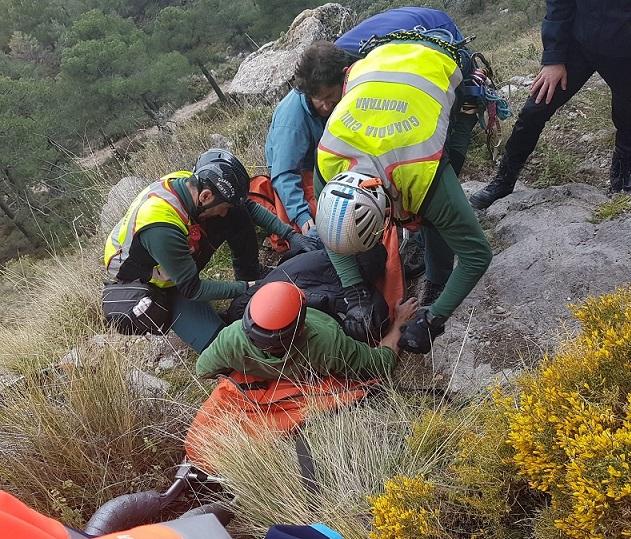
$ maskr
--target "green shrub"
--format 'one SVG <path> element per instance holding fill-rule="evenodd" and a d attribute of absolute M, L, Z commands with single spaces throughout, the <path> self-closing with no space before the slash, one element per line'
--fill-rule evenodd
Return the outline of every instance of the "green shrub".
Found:
<path fill-rule="evenodd" d="M 591 221 L 593 223 L 598 223 L 609 220 L 615 219 L 623 214 L 631 211 L 631 195 L 618 194 L 609 200 L 599 205 L 594 211 Z"/>

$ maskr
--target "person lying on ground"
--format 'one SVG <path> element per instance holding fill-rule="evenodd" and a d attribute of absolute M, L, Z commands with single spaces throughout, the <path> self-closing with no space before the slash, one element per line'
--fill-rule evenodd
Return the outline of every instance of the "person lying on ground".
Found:
<path fill-rule="evenodd" d="M 380 243 L 369 251 L 358 255 L 357 260 L 360 272 L 369 289 L 372 308 L 371 319 L 377 338 L 372 340 L 369 335 L 355 335 L 346 331 L 343 316 L 346 311 L 346 303 L 341 283 L 326 251 L 322 249 L 299 254 L 276 267 L 261 280 L 232 301 L 226 313 L 226 322 L 230 323 L 241 319 L 251 298 L 260 288 L 268 283 L 279 281 L 292 283 L 302 290 L 305 295 L 308 307 L 320 310 L 338 320 L 347 334 L 359 340 L 376 342 L 389 326 L 388 306 L 383 296 L 376 286 L 379 281 L 384 278 L 387 255 L 385 247 Z"/>
<path fill-rule="evenodd" d="M 111 232 L 106 242 L 104 260 L 107 271 L 113 283 L 105 286 L 103 304 L 107 319 L 121 332 L 141 334 L 148 332 L 159 333 L 173 329 L 186 343 L 200 353 L 225 325 L 209 302 L 213 300 L 233 298 L 241 294 L 261 276 L 255 224 L 288 240 L 294 253 L 316 249 L 316 242 L 296 232 L 270 212 L 247 198 L 250 178 L 245 168 L 234 155 L 224 149 L 211 149 L 200 156 L 193 171 L 179 171 L 151 184 L 136 197 L 124 216 Z M 200 273 L 224 241 L 229 244 L 236 281 L 225 281 L 201 278 Z"/>
<path fill-rule="evenodd" d="M 323 312 L 307 307 L 305 293 L 290 282 L 272 282 L 261 287 L 252 297 L 241 320 L 234 322 L 222 330 L 214 341 L 198 358 L 196 366 L 196 375 L 203 378 L 213 378 L 234 371 L 264 379 L 306 380 L 314 375 L 321 376 L 336 375 L 355 379 L 370 378 L 384 378 L 390 376 L 396 364 L 399 351 L 400 327 L 416 313 L 417 301 L 413 298 L 397 305 L 395 318 L 390 329 L 383 337 L 377 346 L 373 348 L 346 335 L 337 321 Z"/>

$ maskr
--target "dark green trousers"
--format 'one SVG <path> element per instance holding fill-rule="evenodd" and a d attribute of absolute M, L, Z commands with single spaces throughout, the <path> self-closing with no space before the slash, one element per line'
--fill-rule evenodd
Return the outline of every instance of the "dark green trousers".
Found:
<path fill-rule="evenodd" d="M 470 292 L 487 269 L 492 257 L 491 248 L 451 166 L 449 164 L 434 182 L 430 196 L 423 204 L 420 212 L 423 221 L 422 232 L 425 244 L 426 279 L 435 284 L 445 284 L 445 290 L 431 307 L 433 315 L 449 317 Z M 453 266 L 455 254 L 459 260 L 454 270 Z"/>

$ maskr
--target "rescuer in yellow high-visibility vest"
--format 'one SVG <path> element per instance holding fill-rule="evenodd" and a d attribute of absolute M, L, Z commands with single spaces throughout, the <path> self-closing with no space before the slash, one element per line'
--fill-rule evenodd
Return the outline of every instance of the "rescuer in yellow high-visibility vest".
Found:
<path fill-rule="evenodd" d="M 382 232 L 386 218 L 380 206 L 365 203 L 385 191 L 389 202 L 387 211 L 392 219 L 403 222 L 420 217 L 425 245 L 426 289 L 421 300 L 423 306 L 414 321 L 408 323 L 402 337 L 402 348 L 417 352 L 429 352 L 432 338 L 443 331 L 445 321 L 470 292 L 487 268 L 492 256 L 490 247 L 457 179 L 445 149 L 456 88 L 462 80 L 457 54 L 437 41 L 415 40 L 393 40 L 377 46 L 363 59 L 356 62 L 347 72 L 343 96 L 330 116 L 318 148 L 315 178 L 316 192 L 335 179 L 334 185 L 325 187 L 318 201 L 317 228 L 346 291 L 348 306 L 346 327 L 355 324 L 358 333 L 363 333 L 370 316 L 366 292 L 353 255 L 374 243 L 363 233 L 368 225 L 378 236 Z M 378 179 L 378 185 L 355 175 Z M 454 254 L 458 255 L 458 266 L 453 270 Z"/>
<path fill-rule="evenodd" d="M 171 328 L 196 351 L 202 351 L 225 325 L 210 304 L 210 300 L 233 298 L 243 293 L 250 283 L 261 278 L 255 224 L 286 239 L 294 252 L 316 249 L 316 241 L 295 232 L 266 209 L 247 198 L 250 179 L 246 170 L 236 157 L 226 150 L 211 149 L 200 156 L 193 172 L 181 171 L 170 174 L 151 184 L 136 197 L 123 217 L 109 235 L 105 246 L 104 263 L 113 282 L 104 288 L 103 306 L 106 317 L 116 328 L 125 333 L 163 332 Z M 231 249 L 236 282 L 200 278 L 200 273 L 225 240 Z"/>

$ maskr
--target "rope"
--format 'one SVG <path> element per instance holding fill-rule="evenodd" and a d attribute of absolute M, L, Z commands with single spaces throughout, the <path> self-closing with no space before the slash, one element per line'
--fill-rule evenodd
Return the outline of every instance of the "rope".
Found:
<path fill-rule="evenodd" d="M 375 48 L 381 45 L 394 41 L 421 41 L 431 43 L 440 47 L 462 68 L 463 59 L 458 50 L 470 41 L 466 40 L 454 43 L 452 34 L 446 30 L 438 29 L 429 31 L 414 30 L 400 30 L 389 33 L 383 36 L 372 35 L 369 39 L 362 42 L 358 53 L 363 56 L 367 54 Z M 435 34 L 441 34 L 451 41 L 440 38 Z"/>

